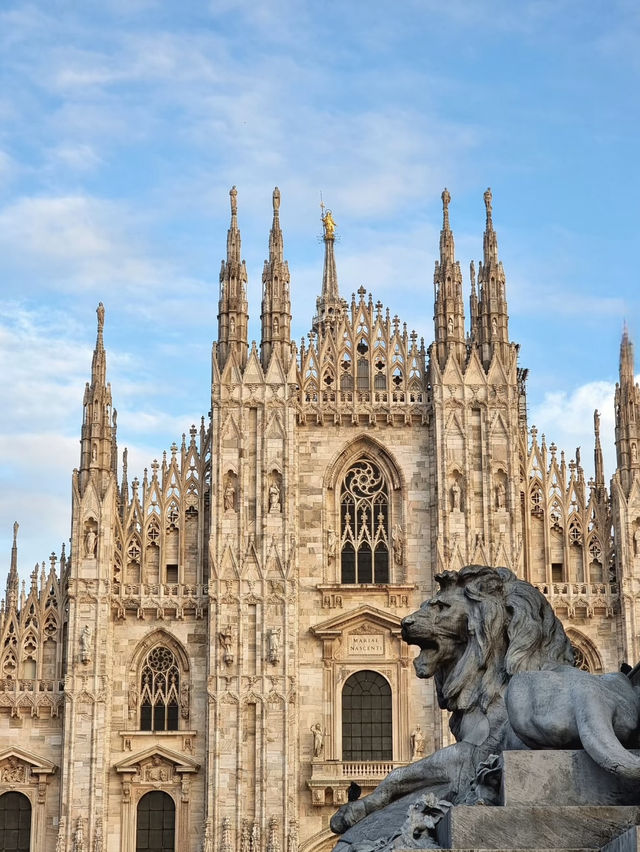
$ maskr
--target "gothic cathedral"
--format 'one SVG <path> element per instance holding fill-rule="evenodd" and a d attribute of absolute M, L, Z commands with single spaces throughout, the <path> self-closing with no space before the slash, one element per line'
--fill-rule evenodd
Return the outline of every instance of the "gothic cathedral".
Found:
<path fill-rule="evenodd" d="M 577 664 L 596 673 L 638 661 L 640 634 L 640 389 L 634 383 L 632 343 L 623 335 L 615 401 L 617 468 L 607 489 L 595 412 L 595 477 L 586 482 L 578 451 L 571 461 L 527 424 L 526 377 L 509 334 L 506 284 L 487 190 L 482 263 L 470 269 L 470 317 L 466 326 L 461 275 L 449 221 L 450 193 L 443 191 L 443 221 L 434 278 L 434 340 L 429 346 L 362 287 L 348 301 L 340 294 L 335 256 L 335 221 L 324 211 L 324 271 L 311 332 L 299 347 L 291 340 L 290 278 L 279 219 L 280 193 L 275 189 L 268 257 L 264 264 L 260 346 L 248 341 L 247 280 L 233 187 L 226 256 L 221 269 L 217 341 L 212 346 L 211 414 L 130 482 L 125 449 L 119 466 L 115 420 L 103 341 L 105 312 L 100 304 L 90 382 L 84 392 L 79 467 L 73 472 L 71 549 L 33 571 L 29 588 L 18 586 L 16 527 L 4 602 L 0 611 L 0 848 L 44 852 L 324 852 L 334 845 L 327 823 L 354 781 L 365 793 L 395 766 L 420 758 L 448 741 L 447 720 L 438 708 L 431 683 L 415 679 L 411 662 L 414 653 L 400 638 L 400 620 L 431 594 L 436 573 L 471 563 L 506 566 L 545 593 L 573 641 Z"/>

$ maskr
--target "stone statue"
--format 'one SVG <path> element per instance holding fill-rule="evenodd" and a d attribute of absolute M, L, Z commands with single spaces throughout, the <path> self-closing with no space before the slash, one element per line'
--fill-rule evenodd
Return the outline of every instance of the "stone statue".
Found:
<path fill-rule="evenodd" d="M 424 756 L 425 742 L 424 736 L 419 723 L 411 734 L 411 749 L 412 751 L 411 760 L 414 761 Z"/>
<path fill-rule="evenodd" d="M 280 650 L 281 628 L 273 628 L 268 631 L 267 637 L 268 655 L 269 662 L 275 664 L 280 661 Z"/>
<path fill-rule="evenodd" d="M 86 534 L 85 539 L 84 545 L 85 551 L 85 557 L 91 558 L 95 558 L 96 554 L 97 535 L 93 529 L 89 529 Z"/>
<path fill-rule="evenodd" d="M 580 743 L 592 760 L 617 777 L 636 783 L 640 778 L 640 758 L 624 746 L 634 747 L 640 719 L 640 702 L 632 681 L 637 672 L 594 675 L 574 667 L 572 645 L 544 595 L 507 569 L 470 565 L 457 572 L 447 571 L 436 576 L 441 589 L 401 623 L 403 640 L 421 649 L 413 664 L 418 678 L 434 678 L 440 708 L 450 711 L 450 728 L 457 742 L 409 765 L 393 770 L 371 794 L 342 806 L 331 820 L 332 831 L 344 835 L 340 849 L 361 842 L 371 828 L 353 826 L 403 796 L 408 808 L 420 796 L 431 793 L 453 804 L 473 801 L 474 791 L 495 756 L 504 750 L 574 748 Z M 399 837 L 407 811 L 393 807 L 394 816 L 374 824 L 389 839 Z M 376 843 L 376 851 L 391 848 L 383 836 Z"/>
<path fill-rule="evenodd" d="M 230 479 L 225 486 L 223 498 L 224 508 L 225 511 L 235 511 L 235 489 Z"/>
<path fill-rule="evenodd" d="M 324 740 L 324 732 L 320 723 L 318 722 L 310 728 L 313 736 L 313 754 L 314 758 L 318 758 L 322 756 Z"/>
<path fill-rule="evenodd" d="M 634 550 L 636 556 L 640 556 L 640 525 L 636 530 L 634 534 Z"/>
<path fill-rule="evenodd" d="M 278 484 L 274 479 L 269 486 L 269 513 L 276 513 L 281 511 L 281 501 L 280 503 L 281 492 Z"/>
<path fill-rule="evenodd" d="M 451 509 L 454 511 L 459 511 L 461 508 L 461 490 L 457 480 L 454 480 L 453 484 L 451 488 Z"/>
<path fill-rule="evenodd" d="M 330 560 L 334 559 L 336 555 L 337 545 L 337 537 L 336 532 L 333 528 L 329 528 L 327 534 L 327 551 L 328 559 Z"/>
<path fill-rule="evenodd" d="M 92 642 L 92 636 L 91 629 L 87 623 L 82 630 L 79 641 L 80 649 L 80 658 L 81 662 L 86 663 L 90 662 L 91 658 Z"/>
<path fill-rule="evenodd" d="M 454 321 L 452 316 L 449 316 L 448 321 L 448 333 L 450 336 L 453 335 L 454 329 Z"/>
<path fill-rule="evenodd" d="M 396 565 L 401 566 L 403 562 L 404 541 L 403 540 L 402 530 L 399 524 L 395 524 L 392 530 L 392 546 L 394 561 Z"/>
<path fill-rule="evenodd" d="M 496 502 L 496 508 L 500 510 L 505 508 L 506 490 L 504 484 L 499 480 L 495 488 Z"/>
<path fill-rule="evenodd" d="M 233 647 L 233 633 L 232 628 L 229 626 L 219 632 L 219 638 L 223 653 L 223 662 L 227 665 L 232 664 L 234 660 Z"/>

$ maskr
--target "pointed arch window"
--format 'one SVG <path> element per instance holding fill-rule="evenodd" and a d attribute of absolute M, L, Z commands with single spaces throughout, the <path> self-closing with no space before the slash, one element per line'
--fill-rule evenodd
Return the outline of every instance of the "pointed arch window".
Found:
<path fill-rule="evenodd" d="M 341 582 L 347 584 L 383 584 L 389 582 L 389 489 L 385 476 L 378 466 L 368 459 L 362 459 L 351 465 L 344 478 L 340 494 L 341 530 Z"/>
<path fill-rule="evenodd" d="M 178 730 L 179 724 L 180 689 L 180 673 L 178 663 L 172 651 L 167 647 L 160 645 L 151 649 L 146 656 L 142 666 L 140 688 L 140 729 L 148 731 L 165 731 Z"/>

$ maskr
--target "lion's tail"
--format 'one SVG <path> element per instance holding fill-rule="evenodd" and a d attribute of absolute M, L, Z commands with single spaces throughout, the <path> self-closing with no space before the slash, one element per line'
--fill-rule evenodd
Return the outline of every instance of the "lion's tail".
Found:
<path fill-rule="evenodd" d="M 585 701 L 576 710 L 576 717 L 577 725 L 583 747 L 592 759 L 605 770 L 613 774 L 632 780 L 640 780 L 640 758 L 626 749 L 618 739 L 613 729 L 610 716 L 604 705 L 596 701 L 590 703 Z"/>

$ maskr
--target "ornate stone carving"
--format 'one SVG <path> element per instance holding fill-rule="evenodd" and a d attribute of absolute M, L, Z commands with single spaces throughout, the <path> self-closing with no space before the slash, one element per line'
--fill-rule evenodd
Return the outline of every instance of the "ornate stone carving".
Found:
<path fill-rule="evenodd" d="M 86 852 L 85 837 L 85 819 L 82 817 L 78 817 L 76 821 L 76 827 L 73 836 L 73 852 Z"/>
<path fill-rule="evenodd" d="M 7 784 L 18 784 L 26 782 L 28 769 L 26 765 L 15 756 L 10 756 L 3 764 L 0 770 L 0 782 Z"/>

